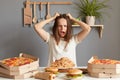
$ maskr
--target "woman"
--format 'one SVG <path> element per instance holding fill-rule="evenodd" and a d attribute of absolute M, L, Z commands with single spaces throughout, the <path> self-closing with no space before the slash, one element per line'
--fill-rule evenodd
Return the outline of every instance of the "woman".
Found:
<path fill-rule="evenodd" d="M 48 66 L 53 62 L 58 59 L 62 58 L 63 57 L 67 57 L 75 63 L 75 66 L 77 66 L 76 57 L 76 47 L 78 43 L 79 43 L 87 36 L 91 29 L 90 26 L 81 21 L 76 20 L 74 17 L 72 17 L 70 13 L 66 14 L 62 14 L 56 13 L 54 16 L 46 20 L 42 21 L 41 22 L 36 24 L 34 27 L 36 31 L 41 38 L 48 43 L 49 47 L 49 55 Z M 81 26 L 82 31 L 81 31 L 78 33 L 74 35 L 72 33 L 72 28 L 71 21 L 75 22 L 76 23 Z M 54 25 L 52 30 L 53 34 L 51 34 L 45 31 L 43 28 L 46 24 L 51 22 L 51 21 L 55 20 Z"/>

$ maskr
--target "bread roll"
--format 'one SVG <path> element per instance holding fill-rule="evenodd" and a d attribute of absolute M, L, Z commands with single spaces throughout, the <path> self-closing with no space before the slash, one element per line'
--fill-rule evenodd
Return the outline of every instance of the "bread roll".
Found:
<path fill-rule="evenodd" d="M 50 80 L 55 80 L 55 76 L 56 78 L 55 74 L 51 74 L 50 72 L 38 72 L 40 73 L 36 73 L 34 77 L 37 79 L 41 79 Z"/>

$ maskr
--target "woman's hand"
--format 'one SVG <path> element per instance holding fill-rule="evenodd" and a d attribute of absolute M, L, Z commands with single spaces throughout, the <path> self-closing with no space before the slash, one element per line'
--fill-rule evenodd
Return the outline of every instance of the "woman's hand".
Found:
<path fill-rule="evenodd" d="M 54 18 L 55 18 L 60 15 L 57 11 L 54 16 Z"/>
<path fill-rule="evenodd" d="M 69 17 L 72 21 L 73 18 L 71 14 L 69 13 L 67 13 L 66 16 L 70 16 Z"/>

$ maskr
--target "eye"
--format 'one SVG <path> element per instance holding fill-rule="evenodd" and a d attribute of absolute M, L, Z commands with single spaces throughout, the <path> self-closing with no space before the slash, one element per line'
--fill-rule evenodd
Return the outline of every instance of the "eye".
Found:
<path fill-rule="evenodd" d="M 67 27 L 67 25 L 64 25 L 64 27 Z"/>

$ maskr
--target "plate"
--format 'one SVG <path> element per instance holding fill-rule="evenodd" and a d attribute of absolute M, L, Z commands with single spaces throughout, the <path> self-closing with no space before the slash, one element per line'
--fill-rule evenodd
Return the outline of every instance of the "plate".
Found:
<path fill-rule="evenodd" d="M 66 76 L 62 77 L 66 80 L 82 80 L 83 76 L 81 77 L 73 78 L 69 78 Z"/>

